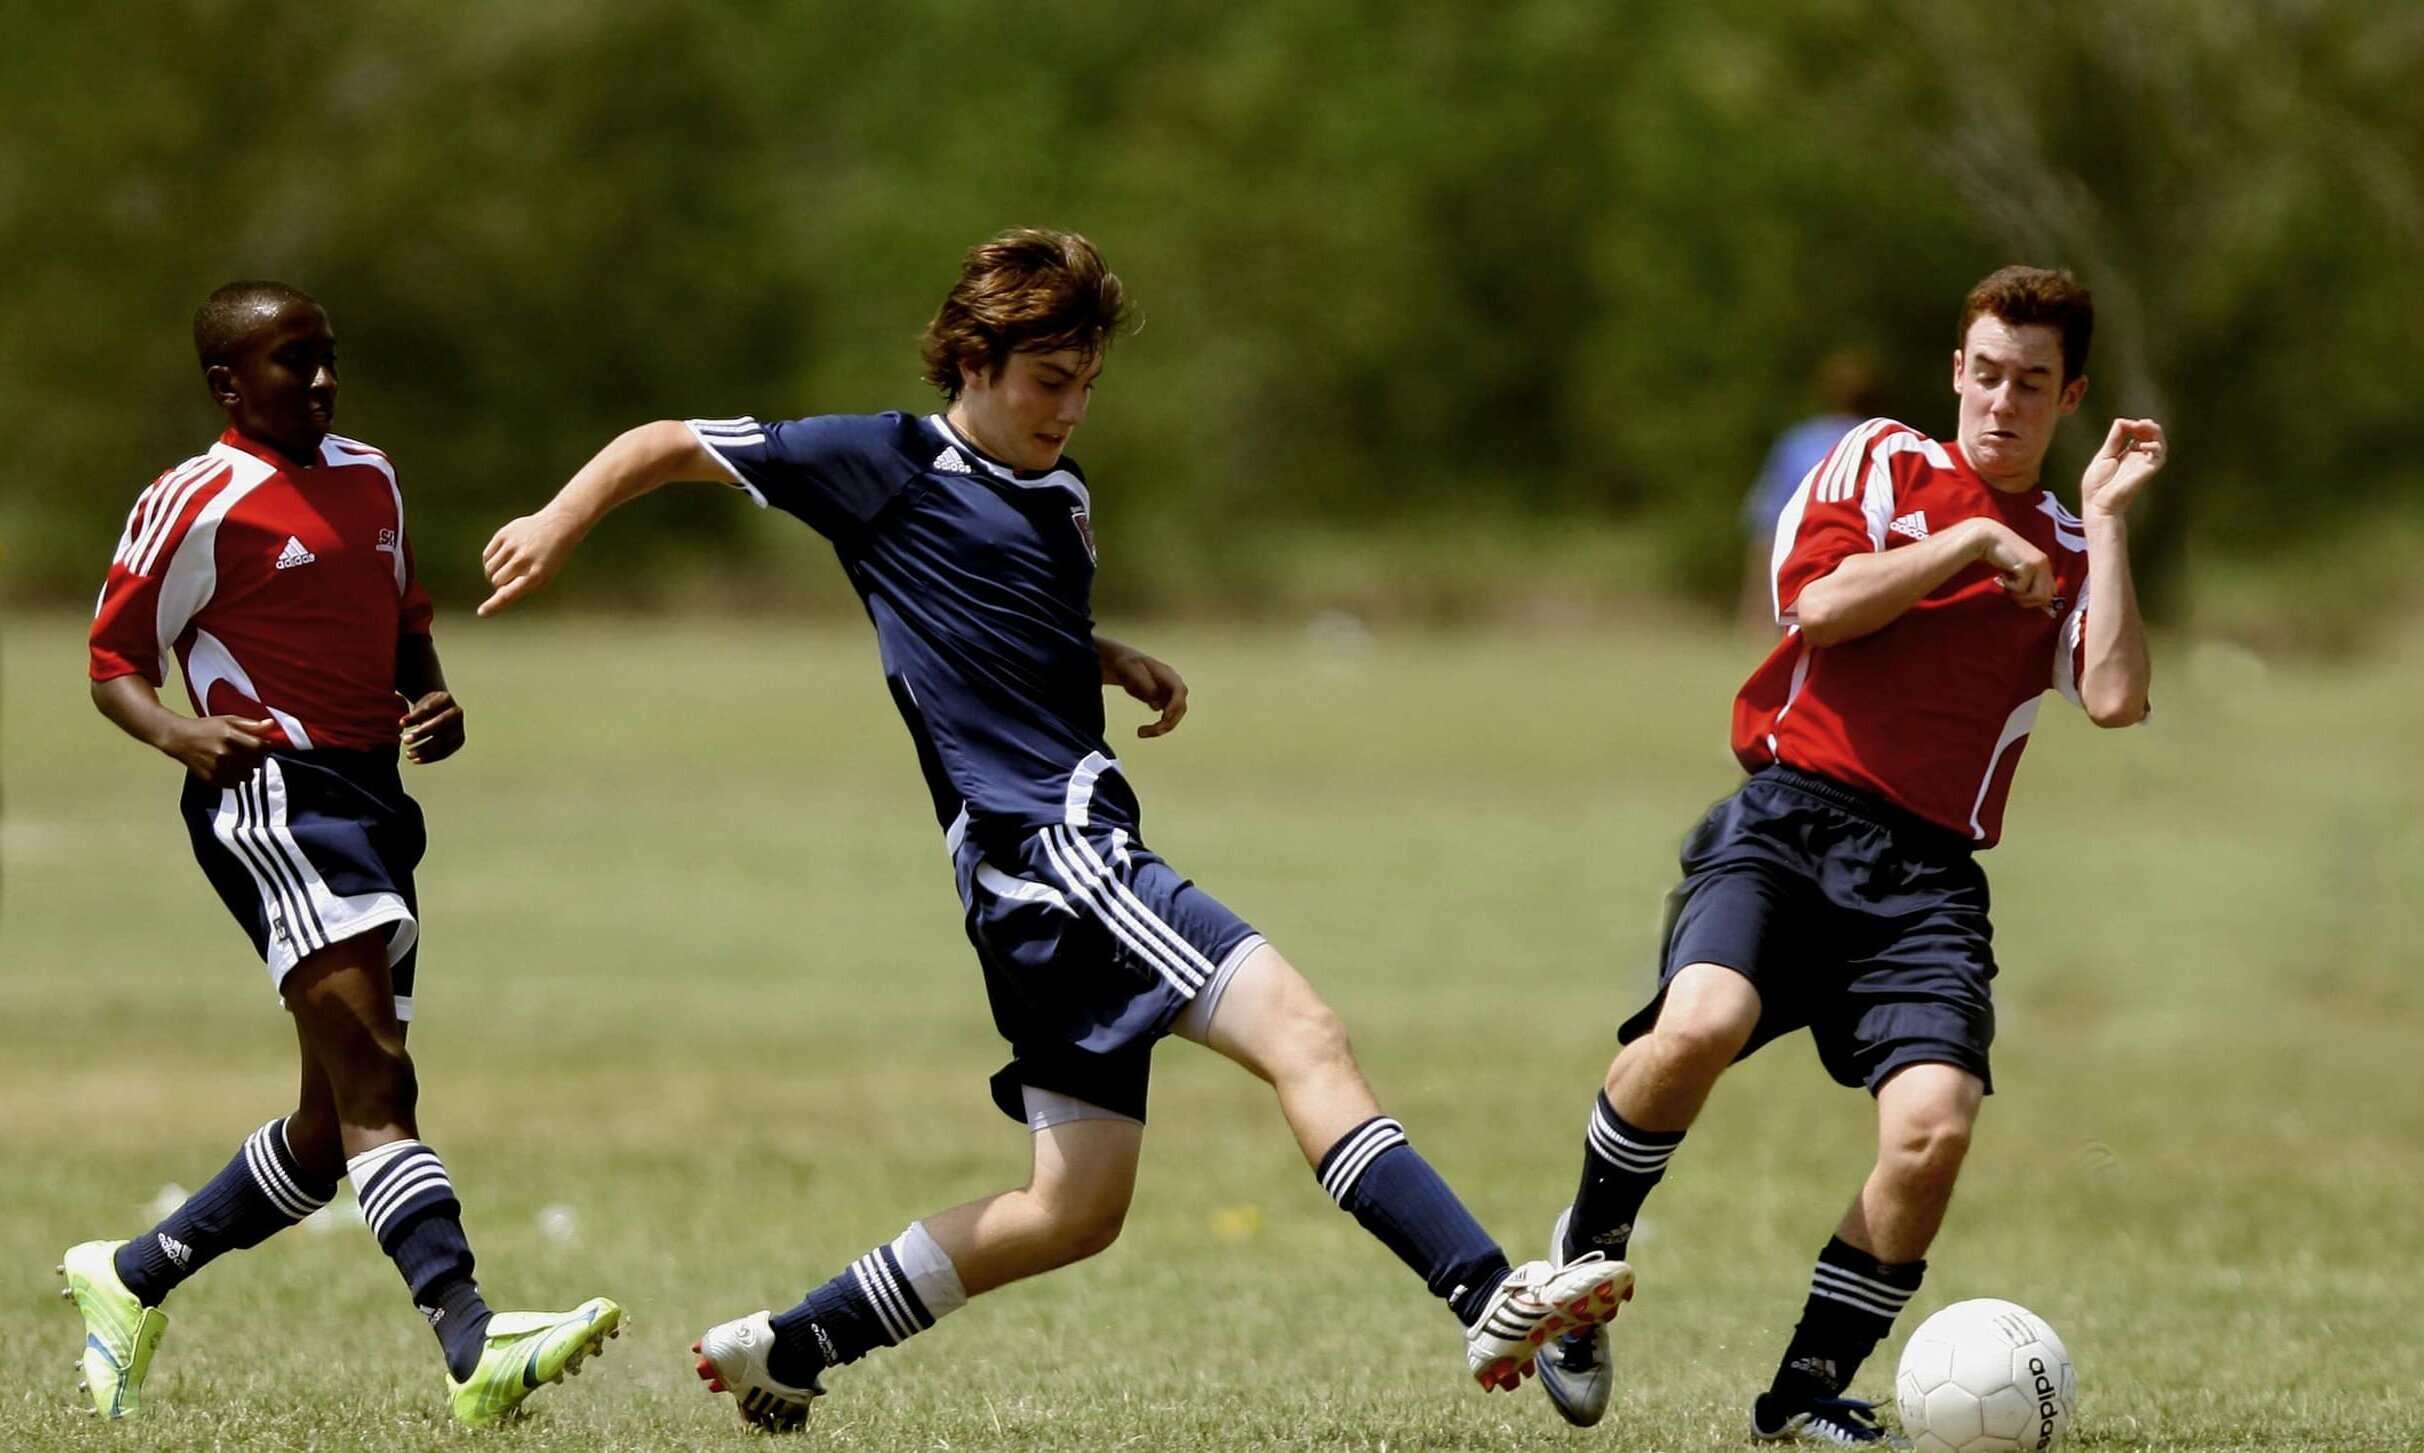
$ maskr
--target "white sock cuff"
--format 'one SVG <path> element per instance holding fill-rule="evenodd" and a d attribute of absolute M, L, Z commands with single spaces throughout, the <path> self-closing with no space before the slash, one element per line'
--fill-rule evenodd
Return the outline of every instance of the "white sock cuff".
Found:
<path fill-rule="evenodd" d="M 367 1181 L 396 1158 L 426 1147 L 418 1139 L 403 1139 L 378 1146 L 346 1160 L 347 1176 L 359 1194 Z"/>
<path fill-rule="evenodd" d="M 893 1255 L 920 1301 L 932 1317 L 937 1319 L 964 1306 L 968 1298 L 958 1274 L 948 1256 L 921 1223 L 913 1223 L 890 1245 Z"/>

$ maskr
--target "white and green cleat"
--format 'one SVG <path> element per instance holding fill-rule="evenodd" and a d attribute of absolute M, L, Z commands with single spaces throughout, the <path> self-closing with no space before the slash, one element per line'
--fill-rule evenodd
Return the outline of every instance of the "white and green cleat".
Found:
<path fill-rule="evenodd" d="M 68 1281 L 60 1296 L 74 1301 L 88 1333 L 78 1365 L 84 1377 L 80 1388 L 90 1396 L 96 1414 L 109 1420 L 135 1415 L 141 1408 L 142 1386 L 168 1320 L 159 1308 L 145 1308 L 120 1280 L 114 1268 L 114 1254 L 124 1241 L 90 1241 L 68 1249 L 56 1270 Z"/>
<path fill-rule="evenodd" d="M 537 1388 L 560 1381 L 567 1374 L 577 1375 L 583 1358 L 602 1352 L 606 1340 L 619 1335 L 624 1314 L 618 1304 L 605 1298 L 593 1298 L 566 1313 L 494 1312 L 486 1329 L 483 1352 L 471 1376 L 459 1382 L 449 1378 L 452 1411 L 457 1420 L 470 1426 L 490 1423 L 514 1413 Z"/>

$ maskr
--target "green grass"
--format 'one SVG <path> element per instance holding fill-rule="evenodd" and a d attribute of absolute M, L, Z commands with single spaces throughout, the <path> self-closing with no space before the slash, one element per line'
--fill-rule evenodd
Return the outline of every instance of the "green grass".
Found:
<path fill-rule="evenodd" d="M 690 1374 L 687 1344 L 710 1321 L 791 1299 L 912 1217 L 1020 1179 L 1027 1137 L 988 1106 L 982 1081 L 1000 1063 L 938 841 L 862 626 L 447 620 L 440 638 L 471 719 L 467 752 L 411 779 L 433 822 L 417 1031 L 425 1132 L 454 1168 L 492 1299 L 508 1307 L 616 1295 L 636 1322 L 607 1358 L 512 1429 L 462 1434 L 444 1422 L 436 1348 L 361 1228 L 299 1233 L 221 1263 L 176 1295 L 144 1425 L 105 1429 L 76 1414 L 73 1316 L 53 1297 L 52 1261 L 74 1239 L 138 1232 L 162 1183 L 198 1184 L 292 1094 L 292 1039 L 261 972 L 186 856 L 170 765 L 117 736 L 85 705 L 76 622 L 14 621 L 5 658 L 5 918 L 0 929 L 0 1434 L 4 1449 L 648 1449 L 758 1446 Z M 1974 1294 L 2022 1300 L 2065 1333 L 2082 1383 L 2077 1448 L 2410 1450 L 2424 1443 L 2424 1070 L 2424 776 L 2412 740 L 2424 706 L 2424 636 L 2361 669 L 2275 670 L 2220 649 L 2165 651 L 2149 727 L 2103 735 L 2051 702 L 1999 851 L 2000 1086 L 1913 1314 Z M 1197 708 L 1175 738 L 1127 747 L 1151 842 L 1268 932 L 1337 1004 L 1387 1105 L 1520 1257 L 1571 1189 L 1584 1116 L 1619 1020 L 1642 996 L 1675 841 L 1734 774 L 1721 737 L 1741 649 L 1665 626 L 1619 637 L 1134 632 L 1190 675 Z M 1259 1085 L 1191 1045 L 1165 1052 L 1138 1203 L 1121 1244 L 1097 1261 L 991 1296 L 922 1339 L 838 1375 L 808 1438 L 857 1449 L 1726 1448 L 1798 1309 L 1811 1258 L 1867 1166 L 1873 1128 L 1865 1097 L 1830 1086 L 1803 1041 L 1786 1041 L 1730 1076 L 1649 1211 L 1610 1425 L 1571 1433 L 1536 1394 L 1483 1397 L 1466 1382 L 1452 1322 L 1314 1186 Z M 568 1241 L 540 1233 L 541 1209 L 560 1202 L 577 1218 Z M 1888 1388 L 1890 1346 L 1859 1386 Z"/>

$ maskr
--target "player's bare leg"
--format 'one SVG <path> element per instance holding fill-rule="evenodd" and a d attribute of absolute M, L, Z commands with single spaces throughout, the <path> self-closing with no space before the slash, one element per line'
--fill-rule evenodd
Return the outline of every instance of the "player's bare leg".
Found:
<path fill-rule="evenodd" d="M 1758 1022 L 1762 1002 L 1750 980 L 1730 968 L 1706 963 L 1685 966 L 1672 978 L 1653 1029 L 1624 1048 L 1611 1065 L 1603 1086 L 1607 1097 L 1624 1119 L 1646 1130 L 1668 1132 L 1686 1131 L 1699 1115 L 1717 1081 L 1747 1043 Z"/>
<path fill-rule="evenodd" d="M 1574 1202 L 1555 1219 L 1549 1234 L 1548 1258 L 1557 1265 L 1594 1254 L 1631 1269 L 1626 1260 L 1638 1210 L 1704 1106 L 1715 1084 L 1747 1044 L 1758 1023 L 1762 1001 L 1750 980 L 1733 969 L 1707 962 L 1684 966 L 1669 980 L 1650 1030 L 1623 1048 L 1610 1066 L 1586 1129 L 1583 1172 Z M 1608 1335 L 1604 1325 L 1562 1339 L 1539 1361 L 1543 1387 L 1560 1415 L 1577 1426 L 1593 1426 L 1604 1418 L 1614 1387 Z"/>
<path fill-rule="evenodd" d="M 965 1295 L 971 1296 L 1096 1255 L 1115 1243 L 1132 1199 L 1144 1131 L 1141 1123 L 1124 1117 L 1072 1120 L 1034 1132 L 1031 1175 L 1025 1186 L 957 1206 L 921 1222 L 956 1270 Z"/>
<path fill-rule="evenodd" d="M 1985 1092 L 1979 1076 L 1952 1064 L 1921 1063 L 1899 1070 L 1878 1087 L 1879 1151 L 1874 1168 L 1817 1261 L 1808 1301 L 1769 1391 L 1753 1405 L 1753 1434 L 1770 1439 L 1815 1435 L 1820 1441 L 1884 1441 L 1871 1405 L 1843 1396 L 1853 1376 L 1921 1284 L 1926 1252 L 1942 1224 Z"/>
<path fill-rule="evenodd" d="M 1240 963 L 1201 1033 L 1202 1042 L 1271 1084 L 1301 1151 L 1332 1198 L 1421 1275 L 1433 1294 L 1446 1300 L 1466 1327 L 1468 1368 L 1485 1389 L 1517 1387 L 1542 1343 L 1569 1329 L 1592 1327 L 1612 1316 L 1629 1290 L 1629 1274 L 1598 1264 L 1559 1269 L 1538 1261 L 1510 1271 L 1503 1254 L 1381 1109 L 1354 1057 L 1344 1026 L 1309 983 L 1267 942 Z"/>
<path fill-rule="evenodd" d="M 1984 1086 L 1976 1075 L 1950 1064 L 1922 1063 L 1897 1072 L 1877 1090 L 1879 1149 L 1876 1165 L 1838 1227 L 1838 1237 L 1887 1263 L 1913 1262 L 1925 1256 L 1946 1214 L 1983 1100 Z"/>
<path fill-rule="evenodd" d="M 1353 1128 L 1382 1114 L 1378 1101 L 1359 1068 L 1343 1024 L 1303 976 L 1267 942 L 1254 950 L 1233 975 L 1205 1032 L 1204 1043 L 1273 1086 L 1284 1117 L 1309 1165 L 1318 1166 L 1324 1154 Z"/>
<path fill-rule="evenodd" d="M 384 934 L 367 933 L 342 941 L 301 960 L 280 986 L 296 1025 L 305 1063 L 297 1114 L 303 1121 L 297 1159 L 336 1153 L 353 1184 L 367 1224 L 403 1276 L 416 1306 L 431 1323 L 446 1354 L 451 1408 L 460 1422 L 486 1424 L 510 1413 L 537 1387 L 571 1373 L 620 1329 L 621 1309 L 597 1297 L 566 1313 L 491 1313 L 474 1282 L 475 1263 L 461 1224 L 461 1209 L 442 1161 L 418 1136 L 418 1083 L 395 1005 Z"/>

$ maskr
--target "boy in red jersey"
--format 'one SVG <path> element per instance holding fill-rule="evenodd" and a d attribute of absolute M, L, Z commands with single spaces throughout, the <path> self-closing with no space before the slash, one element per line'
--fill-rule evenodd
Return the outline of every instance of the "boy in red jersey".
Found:
<path fill-rule="evenodd" d="M 1973 853 L 1997 842 L 2011 777 L 2044 691 L 2054 688 L 2105 727 L 2131 726 L 2146 715 L 2149 659 L 2130 573 L 2125 513 L 2164 461 L 2164 434 L 2153 420 L 2118 420 L 2083 476 L 2079 517 L 2042 488 L 2039 470 L 2059 420 L 2081 404 L 2093 315 L 2090 295 L 2066 274 L 2014 266 L 1987 277 L 1966 298 L 1952 362 L 1960 430 L 1950 447 L 1886 419 L 1855 427 L 1802 482 L 1778 522 L 1772 569 L 1776 620 L 1789 630 L 1735 702 L 1733 746 L 1751 779 L 1710 813 L 1685 843 L 1657 997 L 1629 1022 L 1587 1128 L 1582 1186 L 1552 1232 L 1552 1261 L 1593 1251 L 1621 1260 L 1637 1213 L 1725 1068 L 1775 1038 L 1806 1026 L 1834 1079 L 1872 1091 L 1879 1113 L 1879 1159 L 1818 1261 L 1803 1314 L 1770 1389 L 1754 1402 L 1753 1436 L 1849 1444 L 1887 1441 L 1870 1405 L 1843 1397 L 1855 1372 L 1917 1289 L 1989 1083 L 1992 956 L 1986 882 Z M 1542 1354 L 1540 1380 L 1568 1421 L 1588 1426 L 1604 1414 L 1612 1380 L 1603 1328 Z"/>
<path fill-rule="evenodd" d="M 89 1333 L 80 1362 L 96 1412 L 110 1419 L 136 1413 L 171 1290 L 221 1253 L 250 1247 L 323 1207 L 349 1175 L 369 1224 L 444 1347 L 454 1415 L 473 1424 L 494 1419 L 601 1347 L 620 1323 L 619 1307 L 597 1298 L 568 1314 L 491 1313 L 479 1293 L 454 1191 L 442 1162 L 417 1136 L 417 1080 L 404 1044 L 415 965 L 417 910 L 412 874 L 425 846 L 420 810 L 402 790 L 396 761 L 439 762 L 463 745 L 463 714 L 447 689 L 430 636 L 431 607 L 415 576 L 394 469 L 378 450 L 329 433 L 337 395 L 336 340 L 320 305 L 285 284 L 240 281 L 214 292 L 194 318 L 204 379 L 230 424 L 211 450 L 162 475 L 138 500 L 113 559 L 90 636 L 92 698 L 112 723 L 186 767 L 182 810 L 199 863 L 266 963 L 298 1031 L 301 1082 L 295 1111 L 258 1129 L 219 1175 L 140 1239 L 71 1247 L 60 1268 Z M 160 702 L 164 658 L 176 656 L 197 713 L 188 718 Z"/>

